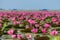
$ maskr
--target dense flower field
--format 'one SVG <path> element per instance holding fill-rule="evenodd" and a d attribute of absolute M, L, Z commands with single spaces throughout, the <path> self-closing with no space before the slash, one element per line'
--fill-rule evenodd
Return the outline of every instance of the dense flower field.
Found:
<path fill-rule="evenodd" d="M 1 32 L 0 36 L 4 35 L 2 34 L 6 34 L 10 35 L 14 40 L 14 38 L 18 38 L 19 40 L 23 40 L 23 35 L 20 33 L 26 33 L 39 34 L 48 35 L 55 36 L 59 34 L 59 31 L 56 29 L 60 27 L 60 12 L 56 11 L 55 12 L 47 11 L 31 12 L 33 11 L 28 12 L 24 11 L 23 12 L 17 11 L 6 12 L 2 11 L 4 12 L 0 12 L 0 32 L 1 30 L 0 34 Z M 32 35 L 28 34 L 25 34 L 26 40 L 29 39 L 33 40 L 31 39 L 32 37 Z M 21 30 L 16 30 L 18 29 L 23 29 Z M 40 38 L 36 39 L 37 40 Z M 39 37 L 40 37 L 40 36 L 39 35 Z M 48 39 L 49 39 L 49 38 L 48 37 Z M 42 40 L 42 39 L 41 38 L 41 40 Z M 43 40 L 44 40 L 44 39 L 43 38 Z M 46 40 L 47 40 L 47 39 L 46 38 Z"/>

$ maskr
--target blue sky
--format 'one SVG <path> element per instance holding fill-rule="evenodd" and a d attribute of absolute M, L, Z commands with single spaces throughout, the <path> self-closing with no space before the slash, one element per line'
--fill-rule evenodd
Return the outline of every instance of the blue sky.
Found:
<path fill-rule="evenodd" d="M 29 10 L 33 10 L 46 9 L 55 10 L 60 9 L 60 0 L 0 0 L 0 8 L 7 9 L 16 9 Z"/>

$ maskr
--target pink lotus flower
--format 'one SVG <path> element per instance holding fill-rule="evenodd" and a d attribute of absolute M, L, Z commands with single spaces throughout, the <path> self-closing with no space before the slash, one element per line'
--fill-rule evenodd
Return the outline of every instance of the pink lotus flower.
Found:
<path fill-rule="evenodd" d="M 8 19 L 14 21 L 15 19 L 15 17 L 11 17 Z"/>
<path fill-rule="evenodd" d="M 57 18 L 53 17 L 52 20 L 52 22 L 56 22 L 57 20 Z"/>
<path fill-rule="evenodd" d="M 28 21 L 30 24 L 34 24 L 37 23 L 33 20 L 29 19 Z"/>
<path fill-rule="evenodd" d="M 14 23 L 15 25 L 21 23 L 17 21 L 13 21 L 13 25 Z"/>
<path fill-rule="evenodd" d="M 16 21 L 12 21 L 14 22 L 12 23 L 16 25 L 18 23 Z"/>
<path fill-rule="evenodd" d="M 31 39 L 32 37 L 32 35 L 31 34 L 27 34 L 26 37 L 27 39 Z"/>
<path fill-rule="evenodd" d="M 19 20 L 18 22 L 17 20 L 17 24 L 20 24 Z"/>
<path fill-rule="evenodd" d="M 13 38 L 16 38 L 16 35 L 14 34 L 10 36 Z"/>
<path fill-rule="evenodd" d="M 39 24 L 35 24 L 35 27 L 39 27 L 40 25 Z"/>
<path fill-rule="evenodd" d="M 42 31 L 42 33 L 46 33 L 46 28 L 44 28 L 40 31 Z"/>
<path fill-rule="evenodd" d="M 46 23 L 44 25 L 45 28 L 49 28 L 50 26 L 50 24 Z"/>
<path fill-rule="evenodd" d="M 12 35 L 14 32 L 15 31 L 11 29 L 10 31 L 9 29 L 7 33 L 10 35 Z"/>
<path fill-rule="evenodd" d="M 55 22 L 56 25 L 60 24 L 58 23 L 60 22 Z"/>
<path fill-rule="evenodd" d="M 24 18 L 22 15 L 19 19 L 23 20 Z"/>
<path fill-rule="evenodd" d="M 17 34 L 17 38 L 20 39 L 22 38 L 22 35 L 21 34 Z"/>
<path fill-rule="evenodd" d="M 33 33 L 37 33 L 38 31 L 39 30 L 34 28 L 30 31 Z"/>
<path fill-rule="evenodd" d="M 40 17 L 40 20 L 44 20 L 46 18 L 44 17 Z"/>
<path fill-rule="evenodd" d="M 50 33 L 50 35 L 57 35 L 59 33 L 55 30 L 52 30 Z"/>
<path fill-rule="evenodd" d="M 60 23 L 57 21 L 52 23 L 54 23 L 54 24 L 58 25 Z"/>

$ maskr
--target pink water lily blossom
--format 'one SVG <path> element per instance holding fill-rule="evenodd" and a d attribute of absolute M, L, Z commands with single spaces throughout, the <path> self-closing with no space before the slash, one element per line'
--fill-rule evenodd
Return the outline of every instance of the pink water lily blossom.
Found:
<path fill-rule="evenodd" d="M 49 28 L 50 26 L 50 24 L 46 23 L 44 25 L 45 28 Z"/>
<path fill-rule="evenodd" d="M 10 35 L 12 35 L 14 32 L 14 30 L 10 29 L 10 31 L 9 29 L 7 33 Z"/>
<path fill-rule="evenodd" d="M 21 34 L 17 34 L 17 38 L 20 39 L 22 38 L 22 35 Z"/>
<path fill-rule="evenodd" d="M 29 19 L 28 21 L 30 24 L 34 24 L 37 23 L 33 20 Z"/>
<path fill-rule="evenodd" d="M 50 33 L 50 35 L 57 35 L 58 33 L 58 31 L 54 30 L 53 29 Z"/>
<path fill-rule="evenodd" d="M 39 30 L 34 28 L 30 31 L 33 33 L 37 33 L 38 31 Z"/>
<path fill-rule="evenodd" d="M 26 37 L 28 39 L 32 39 L 32 35 L 31 34 L 27 34 Z"/>
<path fill-rule="evenodd" d="M 19 24 L 21 23 L 17 21 L 13 21 L 13 23 L 14 25 Z"/>
<path fill-rule="evenodd" d="M 14 21 L 15 21 L 15 17 L 10 17 L 9 20 Z"/>
<path fill-rule="evenodd" d="M 14 34 L 10 36 L 13 38 L 16 38 L 16 35 Z"/>
<path fill-rule="evenodd" d="M 40 31 L 42 31 L 42 33 L 46 33 L 47 29 L 46 31 L 46 28 L 44 28 Z"/>
<path fill-rule="evenodd" d="M 22 16 L 18 19 L 23 20 L 25 18 Z"/>
<path fill-rule="evenodd" d="M 52 22 L 56 22 L 57 20 L 57 18 L 53 17 L 52 20 Z"/>
<path fill-rule="evenodd" d="M 59 22 L 57 21 L 52 23 L 55 23 L 53 24 L 59 25 Z"/>
<path fill-rule="evenodd" d="M 44 20 L 46 18 L 44 17 L 40 17 L 40 20 Z"/>
<path fill-rule="evenodd" d="M 40 25 L 39 24 L 35 24 L 35 27 L 40 27 Z"/>

